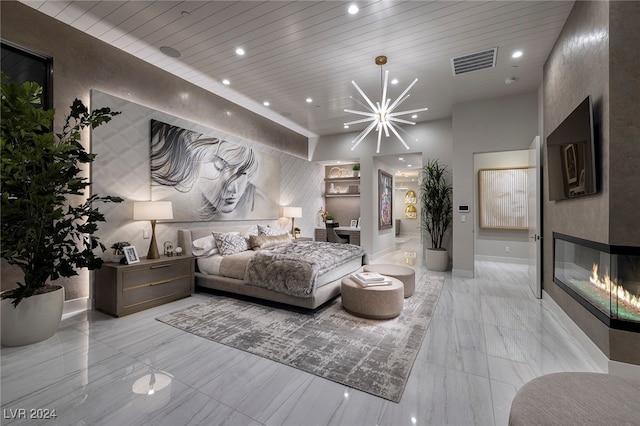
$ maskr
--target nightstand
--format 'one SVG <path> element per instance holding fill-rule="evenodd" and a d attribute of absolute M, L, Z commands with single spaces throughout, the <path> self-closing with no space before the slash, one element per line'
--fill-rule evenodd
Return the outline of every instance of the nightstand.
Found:
<path fill-rule="evenodd" d="M 101 268 L 95 271 L 95 309 L 118 317 L 136 312 L 189 296 L 194 292 L 194 256 L 178 256 L 172 257 L 162 256 L 158 259 L 149 260 L 143 257 L 139 263 L 126 265 L 106 261 Z"/>

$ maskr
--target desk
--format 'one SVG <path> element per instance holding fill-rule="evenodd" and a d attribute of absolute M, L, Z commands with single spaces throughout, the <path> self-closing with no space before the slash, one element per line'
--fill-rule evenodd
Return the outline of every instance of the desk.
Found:
<path fill-rule="evenodd" d="M 349 244 L 360 245 L 360 228 L 343 226 L 334 228 L 337 235 L 348 238 Z M 327 233 L 326 228 L 315 228 L 315 241 L 327 241 Z"/>

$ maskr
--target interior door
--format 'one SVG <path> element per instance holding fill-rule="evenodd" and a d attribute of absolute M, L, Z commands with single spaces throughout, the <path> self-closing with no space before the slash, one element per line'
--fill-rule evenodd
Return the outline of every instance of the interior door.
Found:
<path fill-rule="evenodd" d="M 541 218 L 542 218 L 540 194 L 542 190 L 541 181 L 541 154 L 540 139 L 537 135 L 530 144 L 529 151 L 528 180 L 528 215 L 529 257 L 528 278 L 531 289 L 537 298 L 541 298 L 542 292 L 542 239 L 540 235 L 542 231 Z"/>

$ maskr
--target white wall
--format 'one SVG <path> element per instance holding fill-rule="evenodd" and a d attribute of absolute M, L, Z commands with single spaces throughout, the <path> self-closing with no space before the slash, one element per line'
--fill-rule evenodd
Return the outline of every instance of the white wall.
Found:
<path fill-rule="evenodd" d="M 475 260 L 513 261 L 518 262 L 526 262 L 529 254 L 528 237 L 528 231 L 521 230 L 484 229 L 479 227 L 479 208 L 474 208 L 473 213 L 474 221 L 476 230 L 474 245 Z M 478 170 L 485 168 L 515 168 L 528 166 L 528 150 L 519 150 L 488 153 L 478 153 L 474 155 L 474 186 L 476 193 L 474 199 L 474 206 L 479 206 L 478 179 Z"/>
<path fill-rule="evenodd" d="M 413 153 L 422 153 L 423 165 L 430 159 L 439 159 L 451 169 L 452 148 L 453 144 L 451 119 L 445 119 L 422 123 L 405 127 L 409 135 L 405 139 L 410 147 L 409 152 L 393 137 L 383 141 L 380 154 L 375 154 L 376 144 L 376 135 L 369 135 L 353 152 L 351 142 L 358 133 L 354 132 L 320 137 L 310 143 L 310 153 L 312 161 L 334 161 L 338 160 L 356 162 L 361 163 L 361 244 L 370 256 L 378 256 L 394 246 L 395 229 L 385 230 L 377 230 L 377 168 L 393 172 L 392 168 L 376 159 L 379 156 Z M 451 251 L 451 239 L 449 238 L 445 245 Z M 399 211 L 394 211 L 394 221 L 398 216 Z"/>
<path fill-rule="evenodd" d="M 478 208 L 475 201 L 474 158 L 475 153 L 526 149 L 537 134 L 538 118 L 537 92 L 531 92 L 512 96 L 463 103 L 454 105 L 452 117 L 453 147 L 453 195 L 454 209 L 453 232 L 453 275 L 473 278 L 474 270 L 474 242 L 475 222 L 467 220 L 464 224 L 460 220 L 460 214 L 456 212 L 459 204 L 469 204 L 474 211 Z"/>

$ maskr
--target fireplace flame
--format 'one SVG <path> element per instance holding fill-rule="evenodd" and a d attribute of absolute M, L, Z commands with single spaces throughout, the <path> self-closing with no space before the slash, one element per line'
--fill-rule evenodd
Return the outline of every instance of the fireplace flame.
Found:
<path fill-rule="evenodd" d="M 610 280 L 609 273 L 607 270 L 601 279 L 598 274 L 598 264 L 593 264 L 591 277 L 590 278 L 590 282 L 597 287 L 611 294 L 615 294 L 620 302 L 621 301 L 635 308 L 640 310 L 640 296 L 631 293 L 623 287 Z"/>

